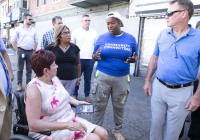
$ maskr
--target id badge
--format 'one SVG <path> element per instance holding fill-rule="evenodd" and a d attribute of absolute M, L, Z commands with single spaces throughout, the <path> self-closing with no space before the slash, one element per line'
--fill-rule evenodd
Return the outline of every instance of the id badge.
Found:
<path fill-rule="evenodd" d="M 22 58 L 25 58 L 25 54 L 22 54 Z"/>

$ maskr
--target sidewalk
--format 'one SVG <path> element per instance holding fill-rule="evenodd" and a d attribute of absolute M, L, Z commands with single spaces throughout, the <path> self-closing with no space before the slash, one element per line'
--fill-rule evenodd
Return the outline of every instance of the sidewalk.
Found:
<path fill-rule="evenodd" d="M 150 121 L 151 117 L 150 108 L 150 97 L 146 97 L 143 92 L 143 89 L 144 77 L 131 77 L 131 80 L 130 91 L 127 103 L 125 107 L 124 119 L 123 128 L 122 134 L 125 136 L 126 140 L 149 140 Z M 107 129 L 109 133 L 109 140 L 114 140 L 114 139 L 111 133 L 112 128 L 114 124 L 113 121 L 113 111 L 110 100 L 105 114 L 105 115 L 103 127 Z M 11 54 L 10 57 L 15 77 L 15 78 L 13 82 L 13 88 L 15 92 L 16 90 L 17 85 L 16 81 L 17 77 L 16 78 L 17 66 L 16 54 Z M 84 100 L 83 88 L 83 84 L 82 82 L 80 88 L 79 92 L 79 96 L 78 99 L 80 100 Z M 181 140 L 189 140 L 187 137 L 187 133 L 189 125 L 190 124 L 186 122 L 186 124 L 184 136 Z M 92 121 L 92 115 L 80 115 L 83 117 L 91 121 Z M 24 76 L 22 77 L 25 77 L 25 72 L 24 70 Z M 25 78 L 22 79 L 24 79 L 23 83 L 25 82 Z"/>

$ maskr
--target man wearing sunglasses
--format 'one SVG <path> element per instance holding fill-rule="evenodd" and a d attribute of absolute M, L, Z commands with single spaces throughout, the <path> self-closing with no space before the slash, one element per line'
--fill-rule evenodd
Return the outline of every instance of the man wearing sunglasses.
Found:
<path fill-rule="evenodd" d="M 17 82 L 18 86 L 17 87 L 17 91 L 21 92 L 23 90 L 22 85 L 22 81 L 24 65 L 25 61 L 26 63 L 26 84 L 28 84 L 30 82 L 32 73 L 32 69 L 30 63 L 30 57 L 37 48 L 38 40 L 35 29 L 32 25 L 32 15 L 28 13 L 24 13 L 23 18 L 23 25 L 20 26 L 16 28 L 14 32 L 11 41 L 12 39 L 12 44 L 14 48 L 17 52 L 18 65 L 17 72 Z"/>
<path fill-rule="evenodd" d="M 200 61 L 200 31 L 194 29 L 188 23 L 193 14 L 194 10 L 193 3 L 189 0 L 172 0 L 169 4 L 168 10 L 165 17 L 167 24 L 169 28 L 162 31 L 161 32 L 157 39 L 154 51 L 149 63 L 148 70 L 145 81 L 144 86 L 144 91 L 146 96 L 152 95 L 151 100 L 151 109 L 152 117 L 151 121 L 150 140 L 178 140 L 182 127 L 186 117 L 190 111 L 195 111 L 200 105 L 200 85 L 193 96 L 193 82 L 195 81 Z M 150 79 L 156 70 L 156 77 L 153 82 L 151 94 L 151 84 Z"/>

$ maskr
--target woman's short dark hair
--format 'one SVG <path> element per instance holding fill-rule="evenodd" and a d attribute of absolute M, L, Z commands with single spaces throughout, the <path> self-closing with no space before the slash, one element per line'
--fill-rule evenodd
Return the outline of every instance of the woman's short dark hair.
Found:
<path fill-rule="evenodd" d="M 193 16 L 194 10 L 194 6 L 191 0 L 172 0 L 171 2 L 170 0 L 170 5 L 176 3 L 176 2 L 181 6 L 184 8 L 186 9 L 184 10 L 188 10 L 189 19 Z"/>
<path fill-rule="evenodd" d="M 39 50 L 37 51 L 31 56 L 30 61 L 32 68 L 35 73 L 37 77 L 39 77 L 43 76 L 43 69 L 46 68 L 50 69 L 51 64 L 53 64 L 54 60 L 55 62 L 56 57 L 53 52 L 46 50 Z"/>

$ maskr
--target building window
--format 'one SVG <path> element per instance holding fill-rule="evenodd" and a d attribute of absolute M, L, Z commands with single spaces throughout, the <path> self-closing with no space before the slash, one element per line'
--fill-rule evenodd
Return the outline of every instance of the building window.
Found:
<path fill-rule="evenodd" d="M 43 0 L 43 5 L 46 5 L 46 0 Z"/>
<path fill-rule="evenodd" d="M 19 8 L 19 1 L 17 1 L 17 5 L 16 8 Z"/>
<path fill-rule="evenodd" d="M 36 7 L 39 7 L 39 0 L 35 0 L 36 3 L 35 4 Z"/>
<path fill-rule="evenodd" d="M 23 0 L 23 8 L 28 8 L 27 5 L 27 0 Z"/>
<path fill-rule="evenodd" d="M 3 9 L 2 14 L 2 16 L 6 16 L 6 14 L 8 11 L 8 5 L 6 4 L 2 6 L 2 11 Z"/>

